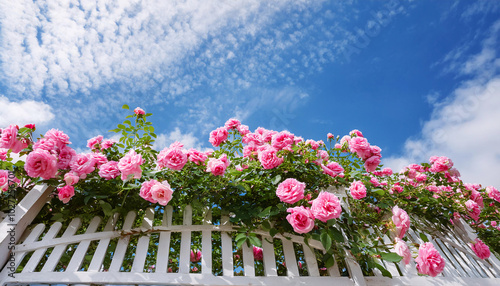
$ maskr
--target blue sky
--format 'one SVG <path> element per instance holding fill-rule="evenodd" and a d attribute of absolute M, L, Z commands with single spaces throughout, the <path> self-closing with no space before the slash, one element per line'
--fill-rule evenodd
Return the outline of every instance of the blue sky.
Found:
<path fill-rule="evenodd" d="M 97 135 L 112 136 L 106 131 L 115 127 L 125 115 L 121 105 L 139 106 L 154 114 L 153 121 L 160 136 L 156 148 L 160 149 L 178 139 L 189 147 L 208 148 L 208 133 L 232 117 L 238 118 L 252 130 L 260 126 L 277 130 L 286 129 L 307 139 L 325 140 L 328 132 L 341 136 L 353 129 L 360 129 L 371 143 L 382 147 L 383 163 L 398 170 L 407 163 L 426 161 L 430 155 L 450 156 L 466 182 L 500 186 L 500 84 L 499 69 L 500 1 L 326 1 L 287 0 L 265 1 L 160 1 L 132 0 L 110 1 L 42 1 L 4 0 L 0 5 L 0 126 L 35 122 L 40 133 L 54 127 L 69 133 L 74 148 L 84 152 L 86 140 Z"/>

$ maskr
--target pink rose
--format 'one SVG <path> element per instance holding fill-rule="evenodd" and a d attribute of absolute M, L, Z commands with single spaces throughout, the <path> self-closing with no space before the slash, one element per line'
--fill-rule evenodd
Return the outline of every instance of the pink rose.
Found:
<path fill-rule="evenodd" d="M 258 127 L 254 132 L 260 135 L 262 139 L 262 143 L 271 142 L 274 135 L 278 133 L 277 131 L 269 130 L 266 129 L 261 127 Z"/>
<path fill-rule="evenodd" d="M 342 210 L 341 206 L 340 201 L 334 194 L 327 192 L 322 191 L 315 200 L 312 201 L 311 210 L 315 218 L 323 222 L 326 222 L 331 219 L 335 219 L 340 217 Z"/>
<path fill-rule="evenodd" d="M 485 188 L 488 195 L 488 197 L 498 202 L 500 202 L 500 191 L 499 191 L 495 188 L 493 186 L 489 186 Z"/>
<path fill-rule="evenodd" d="M 465 204 L 466 207 L 469 213 L 469 216 L 476 221 L 478 221 L 480 216 L 481 210 L 479 206 L 476 202 L 472 200 L 468 200 Z"/>
<path fill-rule="evenodd" d="M 242 123 L 238 120 L 234 118 L 230 118 L 232 119 L 227 120 L 224 127 L 227 129 L 225 130 L 237 129 L 241 124 Z"/>
<path fill-rule="evenodd" d="M 291 204 L 295 203 L 304 198 L 304 190 L 306 185 L 293 178 L 288 178 L 279 184 L 276 191 L 276 194 L 282 202 Z"/>
<path fill-rule="evenodd" d="M 108 139 L 103 141 L 102 140 L 101 147 L 102 150 L 107 149 L 113 146 L 116 142 L 116 141 L 112 139 Z"/>
<path fill-rule="evenodd" d="M 368 159 L 371 155 L 371 151 L 370 146 L 366 138 L 360 137 L 355 137 L 350 140 L 349 145 L 350 151 L 353 153 L 357 153 L 357 154 L 360 158 L 364 160 Z"/>
<path fill-rule="evenodd" d="M 91 150 L 98 149 L 99 149 L 97 145 L 98 145 L 102 142 L 103 138 L 103 136 L 99 135 L 95 137 L 88 140 L 87 143 L 87 147 L 91 149 Z"/>
<path fill-rule="evenodd" d="M 407 265 L 411 262 L 411 254 L 410 250 L 407 245 L 405 241 L 404 241 L 398 237 L 396 237 L 395 240 L 396 243 L 394 249 L 395 247 L 395 251 L 398 255 L 403 257 L 403 262 L 406 266 Z"/>
<path fill-rule="evenodd" d="M 263 249 L 259 247 L 255 246 L 253 246 L 253 251 L 254 259 L 258 261 L 262 261 L 263 259 Z"/>
<path fill-rule="evenodd" d="M 374 155 L 376 156 L 372 156 L 367 159 L 364 164 L 365 170 L 368 172 L 372 172 L 376 170 L 381 161 L 380 156 Z"/>
<path fill-rule="evenodd" d="M 218 159 L 212 158 L 210 158 L 207 164 L 207 168 L 206 170 L 207 172 L 211 172 L 214 176 L 223 176 L 225 172 L 227 167 L 229 166 L 230 162 L 227 158 L 227 157 L 226 153 L 222 155 Z"/>
<path fill-rule="evenodd" d="M 144 115 L 145 113 L 146 112 L 142 109 L 143 108 L 137 107 L 134 109 L 134 113 L 137 115 Z"/>
<path fill-rule="evenodd" d="M 248 157 L 252 160 L 254 160 L 254 156 L 257 156 L 258 154 L 258 149 L 257 145 L 254 144 L 256 143 L 250 142 L 250 144 L 245 146 L 243 149 L 243 157 Z"/>
<path fill-rule="evenodd" d="M 291 147 L 294 142 L 294 135 L 287 131 L 283 131 L 276 134 L 272 137 L 271 145 L 276 149 L 279 150 L 283 150 L 284 148 Z"/>
<path fill-rule="evenodd" d="M 79 182 L 79 176 L 73 173 L 74 172 L 69 172 L 64 175 L 64 180 L 67 186 L 68 185 L 73 185 Z"/>
<path fill-rule="evenodd" d="M 103 178 L 107 180 L 113 179 L 119 176 L 120 175 L 120 171 L 118 168 L 118 162 L 114 161 L 107 161 L 109 162 L 103 164 L 99 167 L 99 171 L 98 173 L 101 178 Z"/>
<path fill-rule="evenodd" d="M 309 139 L 307 140 L 306 140 L 305 144 L 310 146 L 313 150 L 317 150 L 319 147 L 319 143 L 313 140 Z"/>
<path fill-rule="evenodd" d="M 4 148 L 0 148 L 0 161 L 6 161 L 7 157 L 8 149 Z"/>
<path fill-rule="evenodd" d="M 194 263 L 198 262 L 198 260 L 199 262 L 202 256 L 202 252 L 198 250 L 191 250 L 190 257 L 190 261 Z"/>
<path fill-rule="evenodd" d="M 402 238 L 403 238 L 407 230 L 409 229 L 410 225 L 410 219 L 406 211 L 405 211 L 397 206 L 394 206 L 392 210 L 393 215 L 392 218 L 394 225 L 395 223 L 396 229 L 396 233 L 397 237 Z"/>
<path fill-rule="evenodd" d="M 58 158 L 57 167 L 58 169 L 63 170 L 69 169 L 69 166 L 73 158 L 77 155 L 75 150 L 68 146 L 67 145 L 63 145 L 59 150 L 59 154 Z"/>
<path fill-rule="evenodd" d="M 58 170 L 57 167 L 57 160 L 55 156 L 51 155 L 48 151 L 39 149 L 41 150 L 35 150 L 28 154 L 24 168 L 29 176 L 34 178 L 36 177 L 40 177 L 45 180 L 49 179 L 54 178 Z"/>
<path fill-rule="evenodd" d="M 269 146 L 259 152 L 258 157 L 259 160 L 261 164 L 264 169 L 272 169 L 279 166 L 284 160 L 284 159 L 277 156 L 277 151 L 274 147 Z"/>
<path fill-rule="evenodd" d="M 75 156 L 73 156 L 72 160 L 69 165 L 70 169 L 77 175 L 82 179 L 86 178 L 88 174 L 92 173 L 95 169 L 95 162 L 91 154 L 79 154 Z"/>
<path fill-rule="evenodd" d="M 26 124 L 24 127 L 31 129 L 34 131 L 36 130 L 35 124 Z"/>
<path fill-rule="evenodd" d="M 363 137 L 363 134 L 361 133 L 362 132 L 356 129 L 355 129 L 351 131 L 350 130 L 349 135 L 352 137 L 354 137 L 355 134 L 357 137 Z"/>
<path fill-rule="evenodd" d="M 220 145 L 221 143 L 227 140 L 228 134 L 227 128 L 221 127 L 214 130 L 210 133 L 210 135 L 209 142 L 215 147 L 221 146 Z"/>
<path fill-rule="evenodd" d="M 56 142 L 56 146 L 60 149 L 63 145 L 67 145 L 72 143 L 69 141 L 69 136 L 64 133 L 63 132 L 56 129 L 51 129 L 45 133 L 44 138 L 52 140 Z"/>
<path fill-rule="evenodd" d="M 22 150 L 26 148 L 28 146 L 27 142 L 20 140 L 17 139 L 17 135 L 19 128 L 17 125 L 9 125 L 6 129 L 1 129 L 0 144 L 0 148 L 2 148 L 11 149 L 13 153 L 18 153 Z"/>
<path fill-rule="evenodd" d="M 198 165 L 204 165 L 208 157 L 205 153 L 192 148 L 188 150 L 188 160 Z"/>
<path fill-rule="evenodd" d="M 108 160 L 106 156 L 100 153 L 91 153 L 90 155 L 94 161 L 95 165 L 95 167 L 99 167 L 104 164 L 108 162 Z"/>
<path fill-rule="evenodd" d="M 166 167 L 175 170 L 181 170 L 187 162 L 188 156 L 186 152 L 182 149 L 183 145 L 179 142 L 175 142 L 170 145 L 170 148 L 166 148 L 159 153 L 157 159 L 158 157 L 157 163 L 159 168 L 162 169 Z"/>
<path fill-rule="evenodd" d="M 4 192 L 8 191 L 9 185 L 9 172 L 6 170 L 0 170 L 0 191 Z"/>
<path fill-rule="evenodd" d="M 242 125 L 244 124 L 240 125 L 239 125 L 237 129 L 241 136 L 244 136 L 250 133 L 249 128 L 247 125 Z"/>
<path fill-rule="evenodd" d="M 151 186 L 150 193 L 153 200 L 163 206 L 167 205 L 168 203 L 172 198 L 173 191 L 167 181 L 163 181 L 162 183 L 158 182 Z"/>
<path fill-rule="evenodd" d="M 339 163 L 335 162 L 330 162 L 325 166 L 326 165 L 321 165 L 324 174 L 331 175 L 329 176 L 335 177 L 344 172 L 344 170 L 343 168 Z"/>
<path fill-rule="evenodd" d="M 360 181 L 355 181 L 353 182 L 352 182 L 349 189 L 350 189 L 351 196 L 355 199 L 361 199 L 365 197 L 366 197 L 366 193 L 367 191 L 365 185 Z"/>
<path fill-rule="evenodd" d="M 327 136 L 328 139 L 333 139 L 334 137 L 335 136 L 331 133 L 328 133 Z"/>
<path fill-rule="evenodd" d="M 386 176 L 389 176 L 393 174 L 393 170 L 391 168 L 385 167 L 387 168 L 382 169 L 382 174 Z"/>
<path fill-rule="evenodd" d="M 152 198 L 151 190 L 152 186 L 153 186 L 159 182 L 155 180 L 149 180 L 151 181 L 147 181 L 143 182 L 140 190 L 140 194 L 139 195 L 144 199 L 152 203 L 156 203 L 156 200 Z"/>
<path fill-rule="evenodd" d="M 450 158 L 444 157 L 445 156 L 439 157 L 434 156 L 430 158 L 430 163 L 431 161 L 432 165 L 430 169 L 431 172 L 444 172 L 452 168 L 453 167 L 453 163 Z"/>
<path fill-rule="evenodd" d="M 287 220 L 293 228 L 295 232 L 300 233 L 308 233 L 313 229 L 314 225 L 314 216 L 310 209 L 302 206 L 291 208 L 286 209 L 290 213 L 286 218 Z"/>
<path fill-rule="evenodd" d="M 490 252 L 489 247 L 482 242 L 479 238 L 476 238 L 474 243 L 471 243 L 469 244 L 476 255 L 481 259 L 487 259 L 489 258 L 491 253 Z"/>
<path fill-rule="evenodd" d="M 58 148 L 55 141 L 54 141 L 50 139 L 42 138 L 43 139 L 39 139 L 36 143 L 33 144 L 33 150 L 37 150 L 40 149 L 48 151 L 53 154 L 58 152 L 55 151 L 58 149 Z"/>
<path fill-rule="evenodd" d="M 61 188 L 58 188 L 58 199 L 64 203 L 68 203 L 70 200 L 75 194 L 74 187 L 69 185 L 68 185 Z"/>
<path fill-rule="evenodd" d="M 142 174 L 142 170 L 140 166 L 140 165 L 144 163 L 144 160 L 143 160 L 141 155 L 136 153 L 134 150 L 130 150 L 124 157 L 119 160 L 118 167 L 121 173 L 121 178 L 124 182 L 129 177 L 127 176 L 132 175 L 134 179 L 138 179 L 141 178 Z"/>
<path fill-rule="evenodd" d="M 417 269 L 419 273 L 429 275 L 435 277 L 442 272 L 445 266 L 445 261 L 434 247 L 431 242 L 427 242 L 419 246 L 418 256 L 415 260 L 417 264 Z"/>

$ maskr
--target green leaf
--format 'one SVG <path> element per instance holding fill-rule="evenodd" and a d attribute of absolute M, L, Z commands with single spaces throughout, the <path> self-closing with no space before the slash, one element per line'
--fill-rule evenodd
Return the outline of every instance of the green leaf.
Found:
<path fill-rule="evenodd" d="M 246 241 L 247 235 L 246 233 L 240 233 L 235 237 L 235 241 L 240 241 L 238 240 L 245 239 Z"/>
<path fill-rule="evenodd" d="M 112 214 L 112 206 L 108 203 L 102 200 L 100 200 L 99 203 L 100 204 L 103 211 L 106 217 L 107 216 Z"/>
<path fill-rule="evenodd" d="M 274 236 L 279 233 L 279 231 L 275 228 L 271 228 L 269 232 L 271 237 L 275 237 Z"/>
<path fill-rule="evenodd" d="M 381 265 L 377 263 L 373 262 L 373 266 L 374 266 L 379 269 L 382 273 L 383 276 L 387 277 L 392 278 L 392 276 L 390 272 Z"/>
<path fill-rule="evenodd" d="M 332 240 L 329 234 L 325 231 L 320 235 L 320 240 L 325 249 L 325 250 L 329 250 L 331 248 L 332 244 Z"/>
<path fill-rule="evenodd" d="M 130 110 L 128 109 L 130 109 L 128 105 L 126 104 L 125 103 L 122 107 L 122 109 Z"/>
<path fill-rule="evenodd" d="M 62 220 L 63 216 L 63 214 L 61 213 L 57 213 L 53 215 L 51 219 L 52 220 L 56 221 L 61 220 Z"/>
<path fill-rule="evenodd" d="M 259 239 L 255 236 L 250 235 L 249 237 L 248 235 L 248 239 L 251 244 L 254 245 L 258 247 L 262 247 L 262 243 L 261 243 L 260 239 Z"/>
<path fill-rule="evenodd" d="M 258 216 L 262 218 L 266 217 L 270 214 L 272 207 L 273 206 L 270 206 L 268 207 L 261 212 L 260 212 Z"/>
<path fill-rule="evenodd" d="M 236 241 L 236 244 L 239 249 L 247 240 L 247 238 L 245 235 L 244 239 L 243 239 Z"/>
<path fill-rule="evenodd" d="M 383 189 L 382 189 L 376 188 L 378 189 L 372 189 L 372 193 L 373 192 L 381 196 L 385 195 L 383 194 L 385 193 Z"/>
<path fill-rule="evenodd" d="M 424 233 L 420 233 L 419 235 L 421 239 L 425 242 L 429 242 L 429 240 L 425 234 Z"/>
<path fill-rule="evenodd" d="M 123 123 L 125 124 L 132 125 L 130 120 L 125 120 Z"/>
<path fill-rule="evenodd" d="M 400 256 L 396 253 L 390 252 L 392 253 L 381 253 L 381 258 L 384 260 L 392 262 L 396 262 L 396 263 L 401 261 L 403 257 Z"/>
<path fill-rule="evenodd" d="M 262 229 L 266 231 L 269 231 L 271 228 L 271 226 L 268 220 L 265 220 L 262 224 Z"/>
<path fill-rule="evenodd" d="M 272 181 L 272 184 L 275 185 L 279 183 L 281 179 L 281 175 L 277 175 L 277 177 L 276 175 Z"/>
<path fill-rule="evenodd" d="M 327 260 L 325 262 L 325 267 L 328 268 L 332 267 L 335 263 L 335 259 L 334 259 L 333 255 L 329 255 Z"/>
<path fill-rule="evenodd" d="M 117 127 L 120 129 L 126 129 L 126 126 L 122 124 L 118 124 Z"/>
<path fill-rule="evenodd" d="M 344 236 L 342 235 L 341 231 L 340 231 L 335 227 L 334 227 L 330 229 L 330 233 L 333 238 L 334 239 L 338 242 L 343 243 L 345 242 Z"/>

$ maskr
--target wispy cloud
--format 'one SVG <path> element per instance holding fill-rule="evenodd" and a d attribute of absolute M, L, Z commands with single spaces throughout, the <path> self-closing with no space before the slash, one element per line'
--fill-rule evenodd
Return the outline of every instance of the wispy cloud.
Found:
<path fill-rule="evenodd" d="M 1 95 L 0 96 L 0 128 L 3 128 L 11 124 L 24 124 L 33 123 L 37 125 L 42 125 L 50 122 L 54 117 L 51 106 L 44 103 L 31 100 L 24 100 L 19 102 L 11 101 L 7 98 Z"/>

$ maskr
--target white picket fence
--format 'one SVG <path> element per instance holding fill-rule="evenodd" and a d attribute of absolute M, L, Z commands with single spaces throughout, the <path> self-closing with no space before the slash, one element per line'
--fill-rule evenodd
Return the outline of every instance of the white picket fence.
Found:
<path fill-rule="evenodd" d="M 114 215 L 102 227 L 100 218 L 96 217 L 87 225 L 82 226 L 80 219 L 75 219 L 62 231 L 62 223 L 56 222 L 49 227 L 42 224 L 27 228 L 44 204 L 53 188 L 40 186 L 30 192 L 15 209 L 15 220 L 11 221 L 8 216 L 0 224 L 0 266 L 5 265 L 0 273 L 0 285 L 55 284 L 80 284 L 198 285 L 381 285 L 500 285 L 500 262 L 494 257 L 484 261 L 477 258 L 464 242 L 464 237 L 473 234 L 462 224 L 432 242 L 446 260 L 446 270 L 436 278 L 417 276 L 414 263 L 408 266 L 380 261 L 392 274 L 393 278 L 382 277 L 379 271 L 374 271 L 375 276 L 364 277 L 359 265 L 347 251 L 345 262 L 337 258 L 335 265 L 325 271 L 319 268 L 317 256 L 323 255 L 324 250 L 320 242 L 311 240 L 308 247 L 301 236 L 289 234 L 272 236 L 263 231 L 256 231 L 262 240 L 263 260 L 256 263 L 251 246 L 243 244 L 240 250 L 235 245 L 234 238 L 235 228 L 230 224 L 228 216 L 224 215 L 219 218 L 213 218 L 210 209 L 204 210 L 199 224 L 193 223 L 193 210 L 189 205 L 183 210 L 174 210 L 169 205 L 164 209 L 147 209 L 142 217 L 136 218 L 137 212 L 129 212 L 125 219 Z M 195 249 L 192 242 L 195 238 L 200 240 L 202 256 L 199 263 L 190 262 L 190 252 Z M 173 224 L 173 217 L 182 211 L 182 224 Z M 410 231 L 409 237 L 413 242 L 422 243 L 420 237 Z M 235 261 L 235 253 L 241 254 L 241 262 Z M 286 271 L 278 271 L 278 265 L 286 265 Z M 193 271 L 193 266 L 200 267 L 201 271 Z M 283 257 L 275 257 L 275 253 L 283 253 Z M 221 265 L 213 265 L 213 261 L 221 261 Z M 134 225 L 139 218 L 141 226 Z M 175 271 L 169 272 L 169 267 L 173 267 Z M 213 244 L 214 239 L 221 243 Z M 181 245 L 174 249 L 173 244 Z M 382 236 L 389 243 L 389 238 Z"/>

